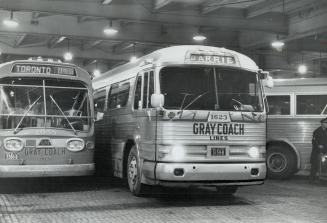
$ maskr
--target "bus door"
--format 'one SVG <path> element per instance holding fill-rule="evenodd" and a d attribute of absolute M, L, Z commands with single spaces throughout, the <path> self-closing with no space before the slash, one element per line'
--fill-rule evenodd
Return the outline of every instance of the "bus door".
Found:
<path fill-rule="evenodd" d="M 155 156 L 156 118 L 156 111 L 151 105 L 151 96 L 154 92 L 154 73 L 151 69 L 147 71 L 143 71 L 139 73 L 136 79 L 136 83 L 133 106 L 134 110 L 134 115 L 136 126 L 135 135 L 140 137 L 139 145 L 140 157 L 149 160 L 154 160 Z"/>

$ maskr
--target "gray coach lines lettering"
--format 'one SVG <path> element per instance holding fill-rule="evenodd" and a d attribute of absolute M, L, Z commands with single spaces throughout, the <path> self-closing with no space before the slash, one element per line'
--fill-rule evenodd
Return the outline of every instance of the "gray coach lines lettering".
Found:
<path fill-rule="evenodd" d="M 157 185 L 177 187 L 202 186 L 215 186 L 219 192 L 230 194 L 235 193 L 238 186 L 262 184 L 266 175 L 265 153 L 266 137 L 266 111 L 262 83 L 267 82 L 264 74 L 251 59 L 244 55 L 227 49 L 205 46 L 175 46 L 158 50 L 139 59 L 134 63 L 129 63 L 107 72 L 93 80 L 94 96 L 97 115 L 96 128 L 96 142 L 97 160 L 110 172 L 110 165 L 114 176 L 127 179 L 130 191 L 137 196 L 141 195 L 149 185 Z"/>

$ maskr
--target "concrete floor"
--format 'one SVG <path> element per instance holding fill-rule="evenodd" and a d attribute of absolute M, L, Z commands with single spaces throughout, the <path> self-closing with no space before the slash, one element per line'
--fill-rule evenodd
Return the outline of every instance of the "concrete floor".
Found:
<path fill-rule="evenodd" d="M 290 180 L 284 181 L 267 180 L 264 185 L 259 186 L 241 187 L 233 197 L 218 197 L 213 189 L 203 188 L 188 190 L 169 190 L 158 188 L 154 190 L 155 194 L 147 197 L 135 197 L 129 193 L 126 186 L 120 180 L 108 181 L 103 178 L 89 177 L 79 177 L 75 178 L 50 178 L 28 179 L 0 179 L 0 223 L 30 222 L 36 223 L 55 222 L 157 222 L 265 222 L 327 222 L 327 182 L 316 185 L 308 184 L 305 177 L 296 177 Z"/>

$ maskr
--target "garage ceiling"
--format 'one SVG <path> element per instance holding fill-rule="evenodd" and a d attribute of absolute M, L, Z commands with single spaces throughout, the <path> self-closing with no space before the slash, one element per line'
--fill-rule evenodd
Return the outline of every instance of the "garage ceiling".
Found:
<path fill-rule="evenodd" d="M 74 55 L 73 62 L 86 68 L 91 72 L 95 65 L 104 71 L 123 63 L 127 62 L 134 53 L 138 57 L 162 47 L 179 44 L 202 44 L 229 48 L 245 53 L 255 60 L 262 68 L 273 71 L 277 75 L 295 75 L 297 65 L 303 62 L 309 64 L 310 75 L 322 75 L 327 72 L 326 66 L 327 54 L 327 0 L 321 0 L 114 0 L 110 1 L 106 0 L 0 0 L 0 20 L 10 17 L 10 12 L 13 11 L 13 18 L 19 22 L 19 26 L 15 28 L 7 28 L 1 21 L 0 28 L 0 40 L 1 62 L 34 56 L 61 58 L 69 46 Z M 278 39 L 284 40 L 286 44 L 281 52 L 271 48 L 271 41 Z M 103 29 L 111 23 L 119 32 L 115 35 L 109 36 L 104 34 Z M 192 38 L 199 31 L 208 38 L 202 43 L 195 42 Z"/>

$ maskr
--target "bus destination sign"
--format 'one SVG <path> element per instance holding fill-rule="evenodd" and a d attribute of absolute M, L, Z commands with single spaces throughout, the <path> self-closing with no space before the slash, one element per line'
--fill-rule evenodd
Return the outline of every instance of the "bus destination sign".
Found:
<path fill-rule="evenodd" d="M 236 61 L 234 57 L 233 56 L 217 55 L 196 54 L 195 54 L 191 54 L 190 57 L 190 62 L 196 63 L 200 63 L 217 64 L 234 65 L 236 64 Z"/>
<path fill-rule="evenodd" d="M 24 64 L 15 64 L 12 69 L 12 73 L 16 73 L 33 74 L 42 74 L 57 75 L 61 75 L 76 76 L 76 72 L 74 68 L 66 66 L 50 65 L 29 64 Z"/>

